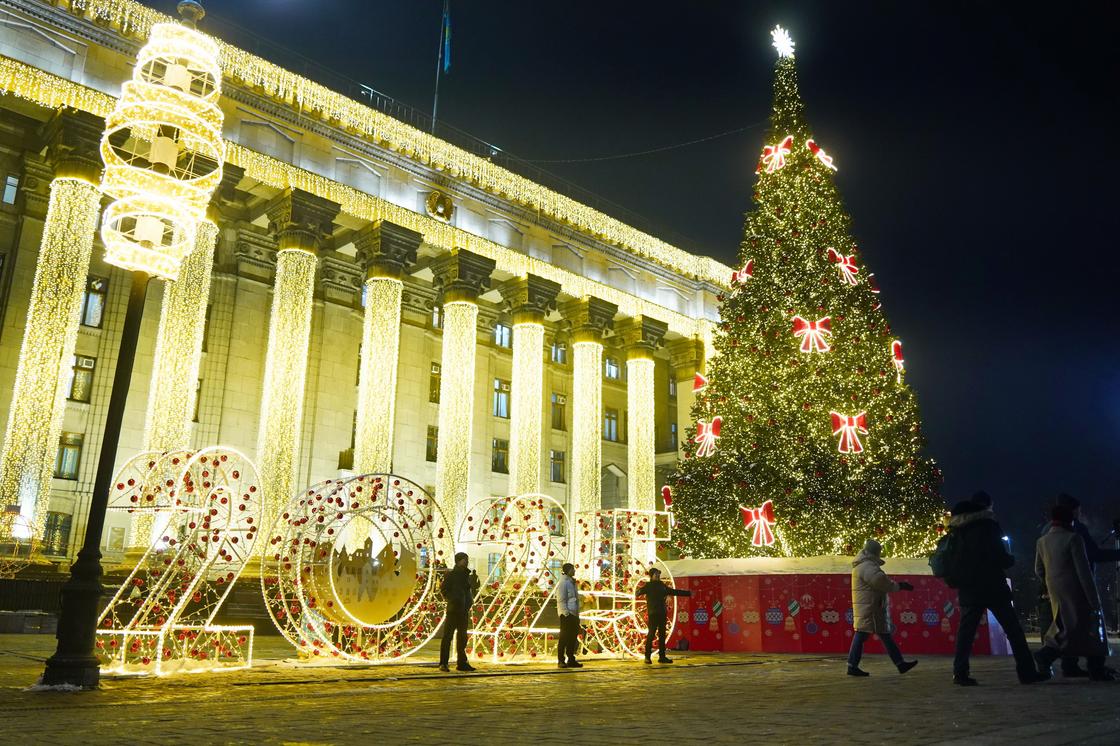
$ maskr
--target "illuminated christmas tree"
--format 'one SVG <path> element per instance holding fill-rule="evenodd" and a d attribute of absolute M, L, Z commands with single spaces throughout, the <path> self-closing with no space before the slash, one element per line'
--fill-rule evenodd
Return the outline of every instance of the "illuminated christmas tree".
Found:
<path fill-rule="evenodd" d="M 837 164 L 815 140 L 805 120 L 797 83 L 792 41 L 780 27 L 772 33 L 778 50 L 770 131 L 758 164 L 754 208 L 747 216 L 737 269 L 722 304 L 720 332 L 705 377 L 697 376 L 693 429 L 674 480 L 675 539 L 687 557 L 800 556 L 856 553 L 868 537 L 881 541 L 892 556 L 917 556 L 933 548 L 944 507 L 937 490 L 941 475 L 932 460 L 922 455 L 923 441 L 917 403 L 906 383 L 901 343 L 885 319 L 874 277 L 862 262 L 832 176 Z"/>

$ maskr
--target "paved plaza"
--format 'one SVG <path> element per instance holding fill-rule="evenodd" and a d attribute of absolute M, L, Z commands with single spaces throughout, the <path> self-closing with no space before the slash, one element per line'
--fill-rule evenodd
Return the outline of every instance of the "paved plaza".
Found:
<path fill-rule="evenodd" d="M 407 665 L 356 668 L 298 667 L 285 659 L 292 649 L 276 637 L 258 637 L 256 666 L 245 672 L 163 679 L 106 679 L 100 691 L 77 693 L 39 693 L 25 690 L 38 676 L 55 640 L 45 635 L 0 635 L 0 710 L 3 714 L 2 742 L 23 744 L 180 743 L 528 743 L 601 744 L 634 743 L 951 743 L 1120 744 L 1120 685 L 1058 680 L 1028 687 L 1018 685 L 1010 659 L 977 658 L 972 669 L 983 686 L 967 689 L 951 686 L 949 659 L 927 656 L 915 670 L 901 678 L 883 656 L 869 656 L 864 663 L 873 676 L 862 680 L 845 677 L 841 658 L 786 655 L 680 654 L 673 666 L 647 666 L 635 661 L 592 661 L 582 670 L 559 670 L 551 665 L 481 666 L 476 674 L 439 674 L 430 655 Z"/>

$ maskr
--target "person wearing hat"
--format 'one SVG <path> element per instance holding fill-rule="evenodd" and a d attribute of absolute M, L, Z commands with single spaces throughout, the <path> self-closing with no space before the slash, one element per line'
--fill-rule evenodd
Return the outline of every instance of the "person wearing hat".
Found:
<path fill-rule="evenodd" d="M 456 637 L 457 671 L 470 672 L 476 670 L 468 662 L 466 649 L 467 641 L 467 633 L 474 596 L 480 585 L 477 575 L 468 568 L 469 559 L 466 553 L 460 552 L 455 555 L 455 566 L 446 573 L 441 584 L 441 591 L 447 603 L 446 616 L 441 638 L 439 671 L 449 672 L 450 647 L 452 636 Z"/>
<path fill-rule="evenodd" d="M 557 590 L 557 605 L 560 629 L 558 644 L 558 668 L 580 668 L 584 666 L 575 657 L 578 646 L 580 601 L 578 587 L 574 579 L 575 566 L 569 562 L 563 564 Z"/>
<path fill-rule="evenodd" d="M 1081 538 L 1085 548 L 1090 572 L 1095 574 L 1095 567 L 1097 563 L 1120 561 L 1120 549 L 1108 549 L 1100 546 L 1093 538 L 1085 524 L 1080 521 L 1080 501 L 1075 497 L 1065 493 L 1060 493 L 1054 504 L 1071 509 L 1073 518 L 1072 529 Z M 1063 677 L 1072 678 L 1089 677 L 1091 672 L 1079 667 L 1077 656 L 1063 655 L 1061 659 L 1061 669 Z M 1044 632 L 1052 621 L 1051 614 L 1053 605 L 1043 584 L 1040 602 L 1040 627 Z M 1052 521 L 1047 521 L 1042 528 L 1041 534 L 1044 538 L 1052 528 Z"/>
<path fill-rule="evenodd" d="M 647 622 L 648 630 L 645 641 L 645 664 L 651 664 L 652 644 L 656 632 L 659 644 L 659 663 L 670 663 L 674 662 L 666 654 L 666 639 L 667 617 L 666 599 L 671 596 L 691 596 L 691 591 L 675 589 L 662 582 L 660 569 L 652 566 L 649 570 L 650 580 L 635 592 L 635 598 L 645 597 L 647 602 Z"/>
<path fill-rule="evenodd" d="M 949 530 L 955 533 L 959 547 L 957 551 L 958 577 L 958 603 L 960 616 L 953 667 L 953 683 L 963 686 L 975 686 L 978 682 L 970 676 L 969 660 L 972 646 L 980 621 L 989 610 L 1004 630 L 1013 653 L 1020 683 L 1031 684 L 1046 678 L 1038 671 L 1014 607 L 1005 571 L 1014 564 L 1014 558 L 1008 551 L 1003 541 L 1003 533 L 993 514 L 991 497 L 979 491 L 972 500 L 959 502 L 953 509 Z"/>
<path fill-rule="evenodd" d="M 1104 662 L 1109 650 L 1101 613 L 1101 604 L 1083 538 L 1074 528 L 1074 510 L 1067 505 L 1058 504 L 1052 510 L 1052 524 L 1048 532 L 1036 542 L 1035 572 L 1045 584 L 1052 611 L 1052 621 L 1043 636 L 1044 646 L 1034 655 L 1041 672 L 1049 677 L 1053 662 L 1060 657 L 1079 656 L 1087 657 L 1089 679 L 1099 681 L 1114 681 L 1114 675 L 1105 668 Z"/>
<path fill-rule="evenodd" d="M 864 677 L 871 675 L 859 668 L 865 641 L 872 634 L 878 635 L 890 658 L 900 673 L 905 673 L 917 665 L 918 661 L 905 661 L 891 634 L 892 627 L 887 615 L 887 594 L 901 590 L 914 591 L 914 586 L 907 582 L 895 582 L 881 569 L 884 562 L 881 557 L 882 545 L 874 540 L 868 540 L 863 549 L 852 563 L 852 594 L 854 634 L 848 657 L 847 674 L 851 676 Z"/>

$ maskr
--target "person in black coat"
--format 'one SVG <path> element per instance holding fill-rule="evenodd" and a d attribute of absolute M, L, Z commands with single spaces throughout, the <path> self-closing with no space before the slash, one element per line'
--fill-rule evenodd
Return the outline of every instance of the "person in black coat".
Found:
<path fill-rule="evenodd" d="M 661 572 L 656 566 L 649 569 L 650 580 L 636 591 L 635 598 L 645 596 L 647 603 L 647 622 L 648 630 L 645 642 L 645 664 L 651 664 L 652 644 L 656 632 L 659 643 L 659 663 L 673 663 L 666 655 L 666 640 L 667 614 L 666 599 L 671 596 L 691 596 L 691 591 L 672 588 L 661 581 Z"/>
<path fill-rule="evenodd" d="M 1060 493 L 1054 504 L 1066 507 L 1073 511 L 1074 519 L 1071 529 L 1082 538 L 1086 550 L 1090 571 L 1095 573 L 1095 567 L 1097 563 L 1120 561 L 1120 549 L 1107 549 L 1102 547 L 1094 540 L 1085 524 L 1080 521 L 1080 500 L 1065 493 Z M 1063 677 L 1076 678 L 1090 677 L 1090 672 L 1080 667 L 1077 656 L 1061 656 L 1061 669 Z M 1040 588 L 1041 594 L 1039 610 L 1040 629 L 1045 632 L 1052 621 L 1051 603 L 1046 593 L 1046 587 L 1044 583 Z M 1051 523 L 1047 522 L 1042 528 L 1041 534 L 1045 535 L 1051 528 Z"/>
<path fill-rule="evenodd" d="M 467 672 L 477 670 L 468 663 L 466 648 L 471 606 L 480 583 L 474 571 L 468 569 L 469 558 L 466 553 L 460 552 L 455 555 L 455 566 L 446 573 L 441 584 L 441 591 L 447 603 L 447 611 L 441 638 L 439 671 L 449 672 L 450 647 L 452 635 L 456 636 L 457 670 Z"/>
<path fill-rule="evenodd" d="M 955 563 L 957 567 L 960 619 L 953 666 L 953 682 L 962 686 L 975 686 L 978 682 L 969 675 L 969 659 L 976 632 L 984 613 L 990 611 L 1002 627 L 1011 646 L 1020 682 L 1026 684 L 1034 683 L 1045 678 L 1038 670 L 1012 603 L 1012 596 L 1005 572 L 1015 561 L 1004 544 L 1002 531 L 991 509 L 991 497 L 980 491 L 971 500 L 959 503 L 953 508 L 949 531 L 956 532 L 958 544 Z"/>

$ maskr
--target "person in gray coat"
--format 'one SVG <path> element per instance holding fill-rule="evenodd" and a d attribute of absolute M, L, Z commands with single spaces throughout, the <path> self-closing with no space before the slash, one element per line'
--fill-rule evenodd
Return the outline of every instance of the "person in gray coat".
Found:
<path fill-rule="evenodd" d="M 578 645 L 580 601 L 578 587 L 574 579 L 574 565 L 566 562 L 562 567 L 556 596 L 560 628 L 558 643 L 558 668 L 580 668 L 584 665 L 575 658 Z"/>
<path fill-rule="evenodd" d="M 1052 662 L 1063 656 L 1087 657 L 1090 680 L 1111 681 L 1116 677 L 1105 668 L 1104 662 L 1109 650 L 1103 624 L 1100 601 L 1083 538 L 1074 528 L 1074 511 L 1067 505 L 1058 504 L 1052 510 L 1052 524 L 1048 532 L 1036 542 L 1035 574 L 1044 581 L 1050 601 L 1053 619 L 1043 638 L 1044 646 L 1034 654 L 1040 671 L 1045 676 L 1052 675 Z"/>
<path fill-rule="evenodd" d="M 917 665 L 917 661 L 905 661 L 891 634 L 892 628 L 887 615 L 887 594 L 901 590 L 911 591 L 915 588 L 910 583 L 893 581 L 881 568 L 884 562 L 881 558 L 881 543 L 868 539 L 863 549 L 853 562 L 852 583 L 853 623 L 854 633 L 847 664 L 847 675 L 862 677 L 871 675 L 859 668 L 865 641 L 872 634 L 878 635 L 892 661 L 901 673 L 905 673 Z"/>

